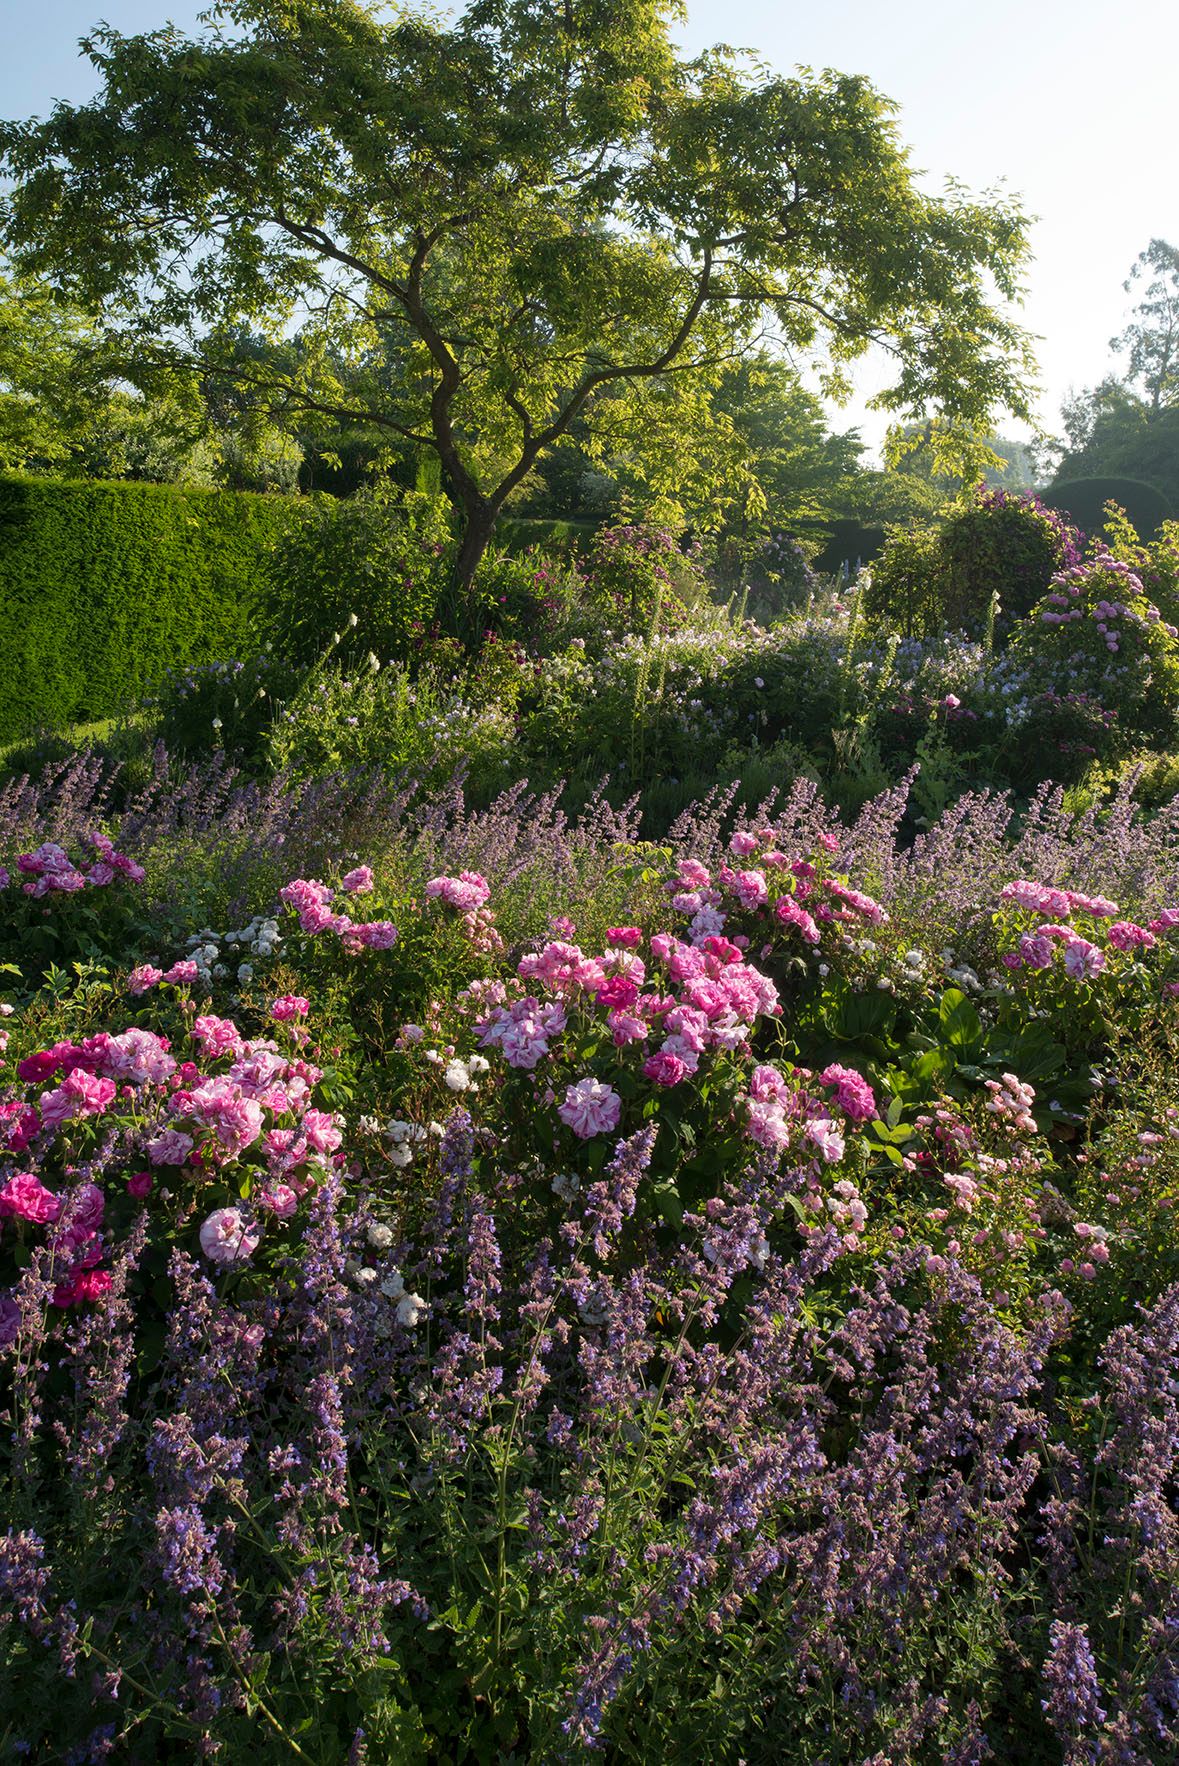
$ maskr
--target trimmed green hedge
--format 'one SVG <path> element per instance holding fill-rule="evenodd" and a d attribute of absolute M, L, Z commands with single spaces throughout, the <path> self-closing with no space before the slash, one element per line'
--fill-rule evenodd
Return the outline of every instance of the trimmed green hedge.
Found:
<path fill-rule="evenodd" d="M 1163 494 L 1153 485 L 1128 478 L 1107 476 L 1054 482 L 1038 494 L 1046 504 L 1065 513 L 1090 537 L 1103 530 L 1106 502 L 1113 501 L 1123 508 L 1140 537 L 1150 539 L 1173 512 Z"/>
<path fill-rule="evenodd" d="M 0 476 L 0 626 L 4 660 L 0 674 L 0 741 L 20 736 L 35 728 L 103 718 L 127 708 L 159 681 L 168 667 L 257 653 L 265 640 L 264 613 L 271 552 L 302 511 L 296 499 L 155 484 L 56 480 Z"/>

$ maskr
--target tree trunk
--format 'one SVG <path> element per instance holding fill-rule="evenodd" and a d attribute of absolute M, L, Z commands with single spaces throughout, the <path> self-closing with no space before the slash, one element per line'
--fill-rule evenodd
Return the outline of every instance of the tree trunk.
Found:
<path fill-rule="evenodd" d="M 455 586 L 461 598 L 468 598 L 473 585 L 475 574 L 490 541 L 496 520 L 496 513 L 488 507 L 468 516 L 455 566 Z"/>
<path fill-rule="evenodd" d="M 454 569 L 454 601 L 456 624 L 460 634 L 469 642 L 476 642 L 482 634 L 476 628 L 477 624 L 474 588 L 475 575 L 489 544 L 499 512 L 492 503 L 484 500 L 477 507 L 466 509 L 466 521 Z"/>

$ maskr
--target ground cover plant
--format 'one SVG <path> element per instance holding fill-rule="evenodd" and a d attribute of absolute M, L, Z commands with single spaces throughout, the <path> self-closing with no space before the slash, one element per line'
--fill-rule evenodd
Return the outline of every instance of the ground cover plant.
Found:
<path fill-rule="evenodd" d="M 312 783 L 245 780 L 215 762 L 177 782 L 160 756 L 155 780 L 122 805 L 100 764 L 80 757 L 2 793 L 5 916 L 0 1271 L 5 1413 L 0 1589 L 7 1757 L 360 1759 L 1165 1760 L 1179 1735 L 1174 1652 L 1177 1294 L 1179 821 L 1138 813 L 1129 787 L 1078 815 L 1046 786 L 1018 816 L 1002 794 L 969 794 L 913 839 L 905 835 L 907 780 L 844 821 L 806 780 L 743 816 L 724 792 L 688 811 L 657 841 L 601 796 L 579 820 L 518 785 L 487 806 L 346 774 Z"/>

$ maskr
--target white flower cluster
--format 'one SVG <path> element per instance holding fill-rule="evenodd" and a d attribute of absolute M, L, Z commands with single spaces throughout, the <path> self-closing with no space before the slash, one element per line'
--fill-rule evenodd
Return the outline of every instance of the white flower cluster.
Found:
<path fill-rule="evenodd" d="M 414 1146 L 426 1142 L 430 1133 L 427 1129 L 403 1119 L 392 1119 L 383 1130 L 384 1138 L 390 1143 L 389 1158 L 394 1168 L 403 1169 L 412 1163 Z"/>
<path fill-rule="evenodd" d="M 922 950 L 915 948 L 904 952 L 901 972 L 904 980 L 911 982 L 921 982 L 924 978 L 924 967 L 926 960 L 926 955 Z"/>
<path fill-rule="evenodd" d="M 374 1267 L 350 1262 L 346 1267 L 346 1272 L 355 1284 L 364 1289 L 375 1288 L 384 1298 L 395 1302 L 394 1317 L 397 1324 L 407 1328 L 415 1328 L 429 1313 L 428 1303 L 421 1295 L 407 1291 L 402 1273 L 394 1267 L 381 1274 Z M 370 1226 L 368 1233 L 370 1243 L 374 1243 L 374 1232 L 388 1233 L 388 1243 L 392 1241 L 391 1229 Z"/>
<path fill-rule="evenodd" d="M 443 1078 L 448 1088 L 457 1093 L 478 1090 L 478 1078 L 490 1070 L 490 1062 L 484 1057 L 475 1053 L 462 1059 L 456 1056 L 447 1057 L 435 1049 L 425 1051 L 425 1058 L 434 1065 L 444 1067 Z"/>
<path fill-rule="evenodd" d="M 208 986 L 212 981 L 224 979 L 229 973 L 231 961 L 244 952 L 264 960 L 273 956 L 282 942 L 277 919 L 271 916 L 255 915 L 244 927 L 221 934 L 206 926 L 188 938 L 188 957 L 197 963 L 199 981 Z M 244 985 L 252 979 L 255 965 L 247 959 L 237 965 L 236 979 Z"/>

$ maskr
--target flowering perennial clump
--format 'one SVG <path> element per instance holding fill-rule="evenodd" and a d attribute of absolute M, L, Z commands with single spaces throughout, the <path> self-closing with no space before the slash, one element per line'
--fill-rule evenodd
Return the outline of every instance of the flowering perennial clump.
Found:
<path fill-rule="evenodd" d="M 1172 825 L 1136 819 L 1128 797 L 1080 819 L 1042 795 L 1012 831 L 1010 805 L 983 795 L 901 842 L 902 785 L 845 826 L 804 782 L 730 827 L 727 804 L 700 806 L 656 849 L 605 806 L 587 831 L 517 792 L 484 817 L 425 808 L 406 834 L 305 844 L 282 872 L 200 911 L 240 933 L 186 935 L 169 915 L 127 926 L 119 962 L 88 960 L 50 988 L 16 976 L 0 1009 L 0 1725 L 18 1758 L 469 1758 L 977 1762 L 1018 1749 L 1029 1761 L 1169 1759 L 1179 1747 L 1174 1615 L 1179 1367 L 1179 1102 L 1173 1099 L 1179 898 Z"/>

